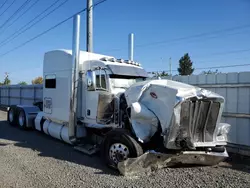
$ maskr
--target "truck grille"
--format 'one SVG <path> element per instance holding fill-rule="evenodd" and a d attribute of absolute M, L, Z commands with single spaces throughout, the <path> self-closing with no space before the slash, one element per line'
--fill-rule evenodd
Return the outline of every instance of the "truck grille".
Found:
<path fill-rule="evenodd" d="M 183 128 L 186 135 L 182 135 L 185 137 L 189 137 L 194 143 L 197 142 L 212 142 L 213 140 L 213 135 L 216 125 L 216 123 L 218 116 L 220 108 L 220 104 L 219 102 L 209 101 L 203 101 L 199 100 L 195 101 L 186 101 L 182 103 L 181 109 L 180 124 L 183 131 Z"/>

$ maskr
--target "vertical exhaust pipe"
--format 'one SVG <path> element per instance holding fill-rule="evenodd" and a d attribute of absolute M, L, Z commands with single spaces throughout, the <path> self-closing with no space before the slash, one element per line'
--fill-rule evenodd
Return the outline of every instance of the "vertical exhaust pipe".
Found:
<path fill-rule="evenodd" d="M 93 52 L 93 0 L 87 0 L 87 52 Z"/>
<path fill-rule="evenodd" d="M 73 21 L 73 29 L 72 48 L 72 81 L 71 86 L 70 105 L 70 110 L 69 125 L 68 129 L 69 139 L 72 143 L 75 143 L 76 141 L 76 135 L 77 115 L 77 92 L 78 84 L 79 72 L 78 68 L 79 64 L 79 56 L 80 50 L 79 52 L 80 44 L 80 15 L 78 14 L 74 16 Z"/>
<path fill-rule="evenodd" d="M 129 42 L 128 40 L 129 46 L 128 44 L 129 48 L 128 50 L 129 52 L 129 60 L 133 61 L 134 57 L 133 58 L 134 54 L 134 35 L 135 34 L 131 33 L 129 35 Z"/>

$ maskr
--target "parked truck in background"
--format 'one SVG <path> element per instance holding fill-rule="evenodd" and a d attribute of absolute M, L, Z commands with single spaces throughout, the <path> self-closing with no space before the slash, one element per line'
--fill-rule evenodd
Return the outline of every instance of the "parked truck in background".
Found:
<path fill-rule="evenodd" d="M 189 159 L 189 163 L 199 164 L 206 164 L 206 160 L 213 155 L 214 163 L 218 162 L 229 156 L 226 151 L 227 137 L 230 125 L 221 122 L 221 118 L 225 101 L 223 97 L 213 92 L 190 85 L 166 79 L 149 79 L 145 70 L 136 62 L 94 53 L 79 51 L 77 56 L 70 50 L 55 50 L 45 53 L 43 65 L 43 101 L 32 106 L 16 105 L 10 106 L 7 115 L 8 122 L 12 125 L 17 125 L 22 129 L 35 129 L 72 145 L 76 149 L 90 155 L 101 150 L 101 157 L 107 165 L 116 168 L 119 163 L 128 159 L 140 157 L 143 153 L 153 150 L 162 154 L 174 153 L 191 154 L 195 157 Z M 71 61 L 79 57 L 77 66 Z M 197 158 L 200 154 L 204 158 Z"/>

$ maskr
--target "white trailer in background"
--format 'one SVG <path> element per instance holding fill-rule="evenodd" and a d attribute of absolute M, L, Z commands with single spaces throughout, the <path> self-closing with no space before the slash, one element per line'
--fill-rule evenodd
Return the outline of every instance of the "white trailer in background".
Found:
<path fill-rule="evenodd" d="M 170 80 L 147 80 L 147 73 L 138 63 L 130 60 L 117 59 L 114 57 L 82 51 L 79 50 L 79 18 L 75 18 L 75 23 L 73 51 L 69 50 L 55 50 L 45 53 L 43 65 L 43 101 L 32 106 L 14 105 L 10 106 L 7 117 L 10 124 L 17 125 L 22 129 L 35 129 L 74 146 L 74 148 L 90 155 L 100 150 L 104 161 L 107 165 L 120 169 L 131 169 L 134 163 L 130 158 L 136 158 L 142 160 L 146 154 L 154 155 L 158 161 L 170 154 L 181 156 L 178 162 L 193 164 L 215 164 L 223 160 L 228 156 L 225 146 L 230 125 L 220 122 L 224 105 L 224 98 L 212 92 L 186 84 Z"/>

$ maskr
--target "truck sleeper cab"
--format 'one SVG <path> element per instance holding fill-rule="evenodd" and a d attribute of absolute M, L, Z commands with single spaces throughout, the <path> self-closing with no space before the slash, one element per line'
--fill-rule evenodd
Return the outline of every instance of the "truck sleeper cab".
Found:
<path fill-rule="evenodd" d="M 230 125 L 220 123 L 224 102 L 224 98 L 214 93 L 185 84 L 169 80 L 147 80 L 147 72 L 137 63 L 108 56 L 80 51 L 79 63 L 77 73 L 79 77 L 75 88 L 77 100 L 76 104 L 70 103 L 71 99 L 74 69 L 72 65 L 72 52 L 68 50 L 55 50 L 46 53 L 44 57 L 43 75 L 44 79 L 43 88 L 43 107 L 33 106 L 11 106 L 8 112 L 8 121 L 12 124 L 17 124 L 22 127 L 35 129 L 70 144 L 74 145 L 76 149 L 91 155 L 101 149 L 102 157 L 107 165 L 116 168 L 118 164 L 129 158 L 141 157 L 146 151 L 153 150 L 164 153 L 169 150 L 177 152 L 188 151 L 195 155 L 203 154 L 216 156 L 219 162 L 228 156 L 225 147 Z M 77 105 L 75 113 L 76 117 L 74 124 L 70 123 L 70 115 L 73 105 Z M 191 159 L 189 163 L 198 163 L 197 159 Z M 204 164 L 204 160 L 199 162 Z"/>

